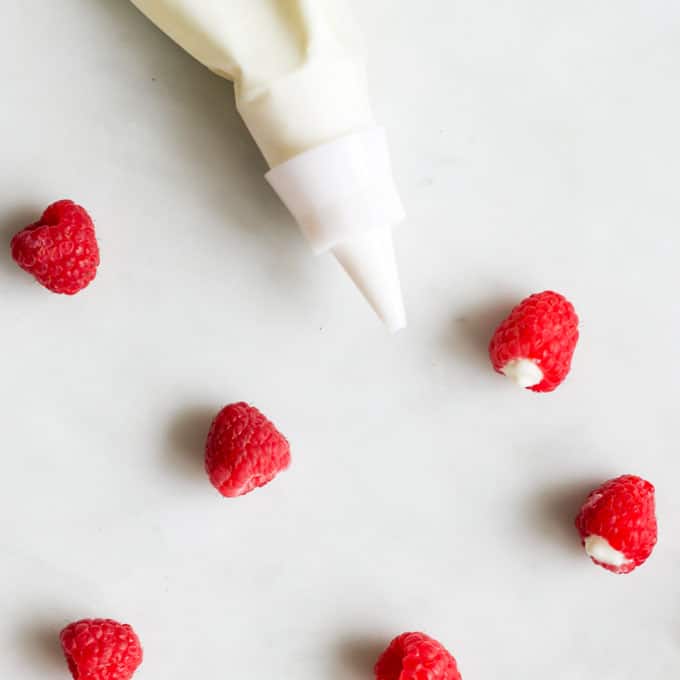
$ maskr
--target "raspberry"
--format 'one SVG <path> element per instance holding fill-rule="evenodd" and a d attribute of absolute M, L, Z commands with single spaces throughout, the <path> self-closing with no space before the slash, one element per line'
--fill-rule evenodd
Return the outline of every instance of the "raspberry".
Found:
<path fill-rule="evenodd" d="M 108 619 L 85 619 L 70 624 L 63 629 L 60 634 L 61 645 L 70 671 L 75 680 L 129 680 L 142 661 L 143 655 L 139 640 L 131 626 Z"/>
<path fill-rule="evenodd" d="M 287 440 L 266 417 L 255 408 L 242 402 L 225 406 L 215 418 L 211 426 L 206 443 L 205 467 L 211 482 L 221 494 L 227 497 L 234 497 L 243 495 L 270 482 L 278 473 L 286 469 L 290 463 L 290 449 Z"/>
<path fill-rule="evenodd" d="M 537 392 L 548 392 L 554 390 L 566 377 L 569 372 L 572 358 L 578 339 L 578 318 L 571 303 L 558 293 L 546 291 L 528 297 L 513 309 L 509 316 L 496 330 L 489 345 L 489 353 L 494 370 L 511 378 L 519 385 Z"/>
<path fill-rule="evenodd" d="M 376 680 L 462 680 L 455 659 L 440 643 L 423 633 L 412 632 L 401 634 L 393 640 L 377 661 L 374 669 Z"/>
<path fill-rule="evenodd" d="M 593 562 L 614 573 L 621 574 L 629 573 L 645 562 L 652 552 L 657 540 L 657 524 L 655 512 L 654 485 L 634 475 L 625 475 L 608 481 L 590 493 L 575 521 L 583 545 Z"/>
<path fill-rule="evenodd" d="M 11 242 L 12 257 L 21 268 L 30 273 L 44 286 L 53 292 L 72 295 L 86 287 L 95 277 L 100 258 L 93 222 L 85 209 L 69 200 L 60 200 L 47 208 L 38 222 L 28 226 L 14 236 Z"/>

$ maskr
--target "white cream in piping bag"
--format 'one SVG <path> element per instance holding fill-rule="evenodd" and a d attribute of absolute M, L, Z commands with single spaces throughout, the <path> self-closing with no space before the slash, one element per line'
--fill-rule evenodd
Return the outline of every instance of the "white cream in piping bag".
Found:
<path fill-rule="evenodd" d="M 330 249 L 388 328 L 393 331 L 405 326 L 405 316 L 392 239 L 392 228 L 405 217 L 393 180 L 384 129 L 376 125 L 370 105 L 360 41 L 345 0 L 131 0 L 152 21 L 194 57 L 216 73 L 234 82 L 237 108 L 270 167 L 267 180 L 287 206 L 317 254 Z"/>

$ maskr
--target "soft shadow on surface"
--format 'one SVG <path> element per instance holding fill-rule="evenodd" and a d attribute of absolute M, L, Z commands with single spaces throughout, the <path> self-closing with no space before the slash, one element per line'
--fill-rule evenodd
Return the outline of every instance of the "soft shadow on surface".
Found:
<path fill-rule="evenodd" d="M 19 649 L 31 667 L 42 666 L 45 672 L 52 670 L 63 670 L 68 675 L 64 658 L 59 641 L 59 633 L 66 624 L 65 620 L 51 622 L 46 622 L 27 625 L 19 630 L 16 642 Z"/>
<path fill-rule="evenodd" d="M 46 206 L 21 205 L 10 210 L 4 213 L 0 213 L 0 265 L 18 273 L 23 277 L 26 276 L 11 259 L 10 243 L 14 235 L 25 227 L 37 221 L 40 217 Z"/>
<path fill-rule="evenodd" d="M 204 465 L 204 452 L 206 438 L 212 421 L 219 411 L 219 407 L 205 405 L 192 407 L 178 413 L 172 421 L 168 433 L 165 451 L 165 461 L 174 473 L 187 480 L 205 478 Z"/>
<path fill-rule="evenodd" d="M 459 356 L 464 359 L 488 366 L 489 362 L 488 347 L 492 336 L 497 327 L 521 299 L 521 297 L 508 295 L 499 297 L 493 300 L 488 300 L 476 306 L 461 310 L 447 328 L 444 337 L 444 342 L 448 352 Z"/>
<path fill-rule="evenodd" d="M 187 174 L 186 192 L 200 192 L 201 199 L 214 206 L 215 214 L 224 216 L 224 228 L 242 229 L 262 240 L 263 257 L 275 260 L 280 257 L 282 248 L 290 265 L 296 258 L 302 261 L 306 254 L 305 245 L 291 217 L 263 177 L 269 168 L 236 109 L 232 84 L 212 73 L 166 36 L 128 0 L 81 0 L 84 10 L 101 17 L 101 34 L 119 36 L 120 48 L 133 53 L 139 64 L 139 84 L 148 79 L 148 87 L 168 98 L 168 105 L 162 108 L 163 122 L 154 133 L 162 143 L 166 143 L 176 157 L 177 166 L 185 169 Z M 115 134 L 124 134 L 128 111 L 121 111 L 121 127 Z"/>
<path fill-rule="evenodd" d="M 368 636 L 363 638 L 353 638 L 342 641 L 338 647 L 336 672 L 333 676 L 333 680 L 372 680 L 374 676 L 373 669 L 377 660 L 389 643 L 389 639 L 380 638 Z"/>
<path fill-rule="evenodd" d="M 594 478 L 557 483 L 544 489 L 529 499 L 526 511 L 528 527 L 541 537 L 560 542 L 567 549 L 581 553 L 582 549 L 577 531 L 574 525 L 574 521 L 588 494 L 602 483 L 603 478 Z"/>

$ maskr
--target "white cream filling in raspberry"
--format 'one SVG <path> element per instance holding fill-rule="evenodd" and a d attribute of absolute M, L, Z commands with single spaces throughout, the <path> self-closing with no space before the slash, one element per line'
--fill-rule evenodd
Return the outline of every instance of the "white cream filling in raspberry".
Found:
<path fill-rule="evenodd" d="M 507 363 L 502 369 L 502 373 L 509 378 L 519 386 L 525 388 L 534 386 L 540 383 L 543 379 L 543 373 L 541 369 L 533 360 L 523 358 L 519 359 L 515 359 Z"/>
<path fill-rule="evenodd" d="M 597 535 L 591 535 L 585 538 L 585 550 L 588 556 L 600 563 L 614 567 L 621 567 L 630 562 L 623 553 L 613 548 L 605 538 Z"/>

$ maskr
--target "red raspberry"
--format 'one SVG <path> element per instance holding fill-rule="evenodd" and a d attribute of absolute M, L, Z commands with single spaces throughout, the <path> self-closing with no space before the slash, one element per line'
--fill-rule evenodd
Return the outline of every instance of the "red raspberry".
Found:
<path fill-rule="evenodd" d="M 394 639 L 380 657 L 377 662 L 374 669 L 376 680 L 462 680 L 455 659 L 440 643 L 423 633 L 413 632 L 402 634 Z"/>
<path fill-rule="evenodd" d="M 629 573 L 645 562 L 652 552 L 657 540 L 657 524 L 655 510 L 654 485 L 634 475 L 625 475 L 608 481 L 590 493 L 575 522 L 584 547 L 594 563 L 614 573 L 621 574 Z"/>
<path fill-rule="evenodd" d="M 490 358 L 495 370 L 510 377 L 521 386 L 537 392 L 548 392 L 554 390 L 566 377 L 569 372 L 572 358 L 578 339 L 578 318 L 571 303 L 558 293 L 546 291 L 530 296 L 513 309 L 509 316 L 496 330 L 489 345 Z"/>
<path fill-rule="evenodd" d="M 290 463 L 290 448 L 287 440 L 266 417 L 255 408 L 243 402 L 229 405 L 222 409 L 213 421 L 207 438 L 206 447 L 205 467 L 211 482 L 221 494 L 227 497 L 235 497 L 243 495 L 270 482 L 278 473 L 286 469 Z"/>
<path fill-rule="evenodd" d="M 73 295 L 87 286 L 95 277 L 100 258 L 93 222 L 85 209 L 69 200 L 60 200 L 47 208 L 38 222 L 28 226 L 14 236 L 11 242 L 12 257 L 21 268 L 30 273 L 44 286 L 53 292 Z"/>
<path fill-rule="evenodd" d="M 129 680 L 142 661 L 143 654 L 139 639 L 130 625 L 124 624 L 108 619 L 86 619 L 70 624 L 61 631 L 60 636 L 61 645 L 70 671 L 75 680 Z"/>

